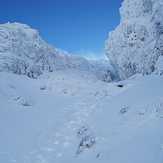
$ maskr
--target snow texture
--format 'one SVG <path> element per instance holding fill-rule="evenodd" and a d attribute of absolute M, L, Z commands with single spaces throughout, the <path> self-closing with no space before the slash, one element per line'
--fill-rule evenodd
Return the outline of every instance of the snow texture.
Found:
<path fill-rule="evenodd" d="M 17 23 L 9 23 L 0 25 L 0 71 L 11 72 L 19 75 L 20 74 L 27 75 L 28 77 L 35 78 L 40 75 L 45 71 L 51 72 L 54 71 L 59 71 L 69 69 L 77 69 L 82 71 L 86 71 L 94 74 L 100 79 L 107 82 L 112 81 L 110 69 L 111 67 L 108 60 L 90 61 L 90 62 L 83 58 L 83 57 L 71 54 L 64 53 L 60 51 L 45 43 L 41 38 L 38 31 L 30 28 L 28 25 Z"/>
<path fill-rule="evenodd" d="M 0 161 L 4 163 L 60 163 L 65 163 L 69 162 L 74 163 L 88 163 L 92 162 L 99 163 L 122 163 L 127 162 L 138 163 L 159 163 L 163 161 L 163 131 L 162 127 L 163 123 L 163 76 L 152 74 L 148 76 L 144 76 L 137 74 L 126 80 L 117 82 L 104 82 L 100 80 L 95 81 L 91 79 L 96 76 L 88 74 L 82 74 L 75 70 L 65 70 L 67 71 L 48 72 L 44 73 L 35 80 L 22 75 L 16 75 L 12 73 L 0 72 L 0 116 Z M 124 85 L 120 88 L 118 85 Z"/>
<path fill-rule="evenodd" d="M 163 73 L 162 57 L 163 55 L 163 0 L 124 0 L 120 9 L 121 18 L 120 25 L 113 31 L 109 33 L 109 38 L 105 44 L 105 52 L 109 59 L 113 67 L 115 68 L 121 79 L 125 79 L 137 73 L 142 73 L 143 75 L 150 74 L 155 71 L 159 74 Z"/>

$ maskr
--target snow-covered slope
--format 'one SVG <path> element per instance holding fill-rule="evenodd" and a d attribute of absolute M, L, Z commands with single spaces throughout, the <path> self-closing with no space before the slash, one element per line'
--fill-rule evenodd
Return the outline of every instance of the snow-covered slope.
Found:
<path fill-rule="evenodd" d="M 121 79 L 125 79 L 130 76 L 137 73 L 148 74 L 152 73 L 155 69 L 159 74 L 163 74 L 163 67 L 162 63 L 163 59 L 162 57 L 163 53 L 163 0 L 124 0 L 120 9 L 121 19 L 120 25 L 114 31 L 109 33 L 109 38 L 106 42 L 105 51 L 111 63 L 117 70 L 119 74 Z"/>
<path fill-rule="evenodd" d="M 127 162 L 138 163 L 159 163 L 163 161 L 163 94 L 163 76 L 153 74 L 148 76 L 143 77 L 140 75 L 136 75 L 127 80 L 115 83 L 108 83 L 93 79 L 94 77 L 89 74 L 81 74 L 81 72 L 74 70 L 67 70 L 58 72 L 45 73 L 37 78 L 37 80 L 25 76 L 12 74 L 13 73 L 0 72 L 0 162 L 7 163 L 17 162 L 18 163 L 65 163 L 69 162 L 74 163 L 88 163 L 92 162 L 105 163 L 122 163 Z"/>
<path fill-rule="evenodd" d="M 9 23 L 0 25 L 0 71 L 11 72 L 17 74 L 21 74 L 26 75 L 30 77 L 35 78 L 41 74 L 45 71 L 50 71 L 48 72 L 70 69 L 77 69 L 82 71 L 86 71 L 94 74 L 100 79 L 106 81 L 112 81 L 111 76 L 110 67 L 109 61 L 104 61 L 109 63 L 107 64 L 101 64 L 99 68 L 96 64 L 91 63 L 84 58 L 80 56 L 64 53 L 60 51 L 45 43 L 41 38 L 37 30 L 32 29 L 27 25 L 22 24 L 18 23 Z M 100 64 L 103 61 L 99 61 Z"/>

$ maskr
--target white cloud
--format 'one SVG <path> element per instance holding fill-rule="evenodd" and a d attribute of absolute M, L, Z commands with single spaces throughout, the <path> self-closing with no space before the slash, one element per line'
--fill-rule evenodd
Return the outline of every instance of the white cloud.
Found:
<path fill-rule="evenodd" d="M 84 49 L 81 50 L 76 52 L 76 54 L 81 56 L 88 60 L 92 60 L 103 59 L 108 59 L 104 52 L 102 52 L 98 54 L 92 53 L 94 52 L 83 50 Z"/>
<path fill-rule="evenodd" d="M 69 53 L 67 51 L 62 48 L 54 48 L 57 49 L 62 52 L 65 53 Z"/>

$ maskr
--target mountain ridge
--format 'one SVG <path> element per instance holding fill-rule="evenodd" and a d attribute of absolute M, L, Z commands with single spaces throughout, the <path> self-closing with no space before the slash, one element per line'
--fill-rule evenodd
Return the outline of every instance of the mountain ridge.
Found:
<path fill-rule="evenodd" d="M 54 49 L 51 45 L 46 44 L 41 38 L 38 31 L 30 28 L 28 25 L 17 23 L 7 23 L 0 26 L 0 56 L 1 60 L 0 63 L 0 71 L 11 72 L 17 74 L 21 74 L 26 75 L 29 77 L 35 78 L 40 75 L 45 71 L 51 72 L 54 71 L 61 71 L 67 69 L 74 69 L 83 71 L 87 71 L 91 73 L 96 75 L 98 79 L 108 82 L 113 80 L 111 76 L 112 72 L 111 71 L 111 67 L 108 60 L 104 61 L 109 63 L 107 64 L 102 64 L 102 60 L 96 61 L 89 61 L 80 56 L 75 55 L 62 52 L 58 49 Z"/>

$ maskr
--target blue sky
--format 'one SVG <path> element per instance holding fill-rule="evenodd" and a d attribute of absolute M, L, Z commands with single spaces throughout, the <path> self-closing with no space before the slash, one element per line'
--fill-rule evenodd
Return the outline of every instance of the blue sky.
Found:
<path fill-rule="evenodd" d="M 0 0 L 0 16 L 1 14 L 0 23 L 1 24 L 9 22 L 18 22 L 30 25 L 30 27 L 38 30 L 43 40 L 54 47 L 72 54 L 82 55 L 86 58 L 94 59 L 97 58 L 104 58 L 105 56 L 104 52 L 105 44 L 105 40 L 108 39 L 108 33 L 116 28 L 119 24 L 120 20 L 119 9 L 123 0 Z"/>

